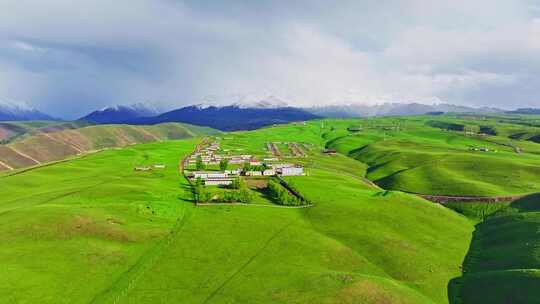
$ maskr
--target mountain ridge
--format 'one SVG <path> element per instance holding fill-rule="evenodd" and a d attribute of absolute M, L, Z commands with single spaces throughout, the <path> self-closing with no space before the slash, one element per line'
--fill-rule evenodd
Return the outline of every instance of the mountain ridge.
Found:
<path fill-rule="evenodd" d="M 0 121 L 17 121 L 40 120 L 58 120 L 51 116 L 40 111 L 26 104 L 18 104 L 3 102 L 0 101 Z"/>

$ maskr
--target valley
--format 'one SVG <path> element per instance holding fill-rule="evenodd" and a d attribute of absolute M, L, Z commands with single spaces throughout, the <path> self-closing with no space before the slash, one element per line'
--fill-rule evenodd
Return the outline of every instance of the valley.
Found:
<path fill-rule="evenodd" d="M 267 127 L 249 131 L 225 132 L 182 124 L 164 124 L 152 126 L 98 125 L 23 136 L 0 147 L 0 160 L 7 165 L 1 173 L 0 221 L 0 258 L 5 266 L 0 271 L 1 303 L 453 303 L 534 303 L 539 297 L 535 287 L 540 280 L 538 245 L 540 174 L 540 145 L 529 137 L 517 135 L 537 133 L 533 117 L 479 116 L 450 114 L 360 119 L 321 119 Z M 196 172 L 221 174 L 240 169 L 232 178 L 246 183 L 237 190 L 208 184 L 197 188 Z M 306 208 L 288 208 L 267 188 L 280 179 L 309 203 Z M 222 200 L 223 192 L 246 191 L 252 200 L 241 204 Z M 288 175 L 276 170 L 265 177 L 264 172 L 285 163 L 302 170 L 302 174 Z M 435 202 L 425 199 L 436 196 L 465 198 Z M 199 191 L 209 192 L 208 201 L 200 202 Z M 221 159 L 228 159 L 228 167 L 220 168 Z M 242 155 L 250 156 L 235 164 Z M 513 197 L 507 201 L 494 198 Z"/>

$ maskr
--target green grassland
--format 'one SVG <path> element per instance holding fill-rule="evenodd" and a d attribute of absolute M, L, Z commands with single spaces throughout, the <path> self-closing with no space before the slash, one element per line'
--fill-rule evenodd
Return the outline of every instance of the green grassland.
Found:
<path fill-rule="evenodd" d="M 178 159 L 193 149 L 196 140 L 143 145 L 93 154 L 80 159 L 32 170 L 19 174 L 0 178 L 3 194 L 0 198 L 0 241 L 2 266 L 0 270 L 0 288 L 2 295 L 0 303 L 87 303 L 115 284 L 117 280 L 140 262 L 157 243 L 168 235 L 174 223 L 186 207 L 183 200 L 186 195 L 178 177 Z M 133 167 L 148 160 L 167 165 L 165 170 L 141 173 L 133 171 Z"/>
<path fill-rule="evenodd" d="M 540 190 L 540 145 L 523 140 L 513 140 L 508 137 L 470 134 L 461 131 L 445 130 L 433 126 L 433 117 L 413 117 L 409 118 L 375 119 L 367 120 L 362 131 L 343 135 L 346 128 L 354 121 L 330 121 L 326 124 L 333 126 L 334 131 L 329 131 L 325 136 L 330 139 L 327 145 L 368 165 L 367 177 L 385 189 L 389 189 L 424 194 L 483 196 L 512 195 L 533 193 Z M 485 125 L 496 124 L 496 121 L 482 120 L 474 123 Z M 474 151 L 474 149 L 487 148 L 489 152 Z M 386 131 L 385 126 L 400 126 Z M 522 153 L 517 153 L 515 147 L 519 147 Z M 452 124 L 457 124 L 460 120 L 454 119 Z M 442 122 L 451 118 L 441 117 Z M 511 128 L 520 128 L 518 124 Z M 502 129 L 506 126 L 496 126 Z"/>
<path fill-rule="evenodd" d="M 484 205 L 472 203 L 453 203 L 448 208 L 427 201 L 407 192 L 490 196 L 538 192 L 540 154 L 534 142 L 509 137 L 521 128 L 534 128 L 532 118 L 525 119 L 528 125 L 517 124 L 508 118 L 421 116 L 356 120 L 323 120 L 272 127 L 247 132 L 217 133 L 207 130 L 205 134 L 231 153 L 267 157 L 266 142 L 295 142 L 306 146 L 307 157 L 287 158 L 283 161 L 305 165 L 306 176 L 287 177 L 287 182 L 313 203 L 313 207 L 299 209 L 281 208 L 260 192 L 252 204 L 194 206 L 192 189 L 178 170 L 179 161 L 194 149 L 200 138 L 157 142 L 106 150 L 68 161 L 0 177 L 2 193 L 0 197 L 0 277 L 1 303 L 456 303 L 535 303 L 538 296 L 538 197 L 534 195 L 510 204 Z M 496 125 L 500 130 L 489 136 L 444 130 L 433 120 L 464 125 L 463 130 L 471 130 L 470 125 Z M 96 146 L 111 146 L 110 137 L 122 141 L 134 129 L 93 134 L 90 128 L 88 136 Z M 136 172 L 134 166 L 166 164 L 164 171 Z M 321 153 L 326 147 L 338 150 L 336 156 Z M 350 126 L 362 126 L 362 131 L 348 132 Z M 524 147 L 520 154 L 507 142 Z M 498 151 L 483 152 L 470 150 L 480 147 Z M 201 135 L 202 131 L 194 130 L 184 137 Z M 146 129 L 154 134 L 161 131 Z"/>

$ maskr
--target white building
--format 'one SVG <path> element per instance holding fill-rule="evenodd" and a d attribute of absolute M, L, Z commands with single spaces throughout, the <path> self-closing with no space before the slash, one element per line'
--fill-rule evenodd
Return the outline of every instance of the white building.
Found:
<path fill-rule="evenodd" d="M 284 167 L 280 169 L 281 175 L 284 176 L 298 176 L 303 175 L 303 167 L 299 166 L 295 166 L 293 167 Z"/>
<path fill-rule="evenodd" d="M 221 178 L 227 178 L 228 176 L 228 174 L 224 172 L 220 172 L 204 171 L 196 171 L 194 172 L 193 173 L 193 178 L 197 179 L 198 178 L 204 179 Z"/>
<path fill-rule="evenodd" d="M 206 186 L 226 186 L 232 184 L 233 180 L 230 178 L 209 178 L 204 181 Z"/>
<path fill-rule="evenodd" d="M 263 175 L 261 171 L 248 171 L 244 174 L 246 174 L 246 176 L 261 176 Z"/>
<path fill-rule="evenodd" d="M 263 175 L 266 176 L 272 176 L 276 175 L 276 170 L 272 169 L 267 169 L 263 171 Z"/>
<path fill-rule="evenodd" d="M 275 169 L 279 169 L 287 167 L 294 167 L 294 165 L 292 164 L 286 163 L 283 163 L 279 164 L 270 164 L 271 167 Z"/>
<path fill-rule="evenodd" d="M 224 172 L 228 174 L 229 175 L 239 175 L 241 171 L 241 169 L 238 169 L 234 170 L 225 170 Z"/>

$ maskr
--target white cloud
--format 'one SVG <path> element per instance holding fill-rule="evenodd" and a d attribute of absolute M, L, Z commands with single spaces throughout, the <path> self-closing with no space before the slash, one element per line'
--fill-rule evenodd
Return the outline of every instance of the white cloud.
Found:
<path fill-rule="evenodd" d="M 211 3 L 195 1 L 148 0 L 110 1 L 102 0 L 84 1 L 50 0 L 45 3 L 28 0 L 6 0 L 3 5 L 11 9 L 0 11 L 0 98 L 27 100 L 53 114 L 75 117 L 87 111 L 114 103 L 128 103 L 152 99 L 159 107 L 170 108 L 201 101 L 211 94 L 223 102 L 229 99 L 274 95 L 300 105 L 340 103 L 378 103 L 386 101 L 443 101 L 463 104 L 539 106 L 536 96 L 540 95 L 540 24 L 536 6 L 529 0 L 465 1 L 343 1 L 329 7 L 326 1 L 274 1 Z"/>

